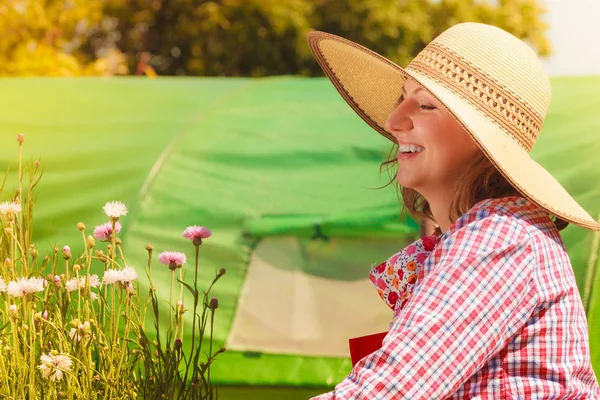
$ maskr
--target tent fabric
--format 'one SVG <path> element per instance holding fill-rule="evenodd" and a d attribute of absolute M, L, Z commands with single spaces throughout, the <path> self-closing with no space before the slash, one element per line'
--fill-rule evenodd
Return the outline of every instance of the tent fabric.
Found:
<path fill-rule="evenodd" d="M 41 157 L 44 175 L 39 188 L 35 238 L 42 254 L 53 246 L 69 245 L 75 255 L 83 249 L 75 225 L 82 220 L 90 228 L 104 222 L 101 207 L 106 201 L 123 200 L 131 211 L 122 221 L 122 237 L 128 261 L 143 276 L 146 243 L 153 243 L 156 255 L 163 250 L 186 251 L 189 260 L 184 269 L 188 281 L 193 275 L 193 246 L 180 235 L 187 225 L 200 224 L 209 227 L 214 233 L 201 247 L 199 277 L 207 285 L 219 267 L 228 271 L 211 293 L 219 299 L 214 337 L 218 343 L 232 342 L 233 347 L 218 357 L 211 374 L 216 384 L 315 386 L 332 385 L 345 377 L 351 368 L 349 356 L 344 356 L 345 336 L 357 334 L 360 320 L 365 333 L 379 332 L 388 312 L 366 280 L 370 265 L 384 260 L 417 235 L 417 225 L 403 214 L 393 186 L 375 191 L 388 182 L 388 174 L 379 172 L 379 165 L 388 156 L 389 144 L 366 125 L 346 105 L 328 81 L 322 78 L 279 77 L 258 79 L 226 78 L 18 79 L 2 79 L 3 96 L 0 100 L 1 169 L 17 158 L 16 133 L 26 134 L 25 159 Z M 595 111 L 600 103 L 600 77 L 553 78 L 553 103 L 532 156 L 549 170 L 592 215 L 600 215 L 600 118 Z M 600 368 L 600 274 L 594 272 L 591 256 L 593 233 L 571 226 L 563 232 L 582 297 L 589 299 L 588 315 L 592 357 L 597 374 Z M 271 302 L 257 296 L 257 291 L 275 288 L 264 281 L 277 274 L 294 294 L 286 298 L 283 290 L 272 294 Z M 169 271 L 154 260 L 153 273 L 159 295 L 168 300 Z M 326 324 L 326 316 L 346 305 L 346 314 L 337 316 L 350 322 L 333 331 Z M 335 286 L 336 293 L 357 293 L 332 301 L 325 300 L 326 288 Z M 259 328 L 267 326 L 272 343 L 261 345 Z M 280 262 L 283 253 L 289 262 Z"/>

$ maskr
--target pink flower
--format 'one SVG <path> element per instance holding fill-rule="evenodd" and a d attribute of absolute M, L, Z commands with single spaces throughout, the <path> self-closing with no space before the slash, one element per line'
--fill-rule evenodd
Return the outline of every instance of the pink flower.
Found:
<path fill-rule="evenodd" d="M 417 253 L 416 259 L 418 263 L 423 264 L 426 259 L 427 259 L 428 255 L 427 253 L 419 253 L 418 255 Z"/>
<path fill-rule="evenodd" d="M 424 249 L 428 251 L 432 251 L 437 243 L 437 238 L 434 234 L 430 236 L 424 237 L 422 240 L 422 242 Z"/>
<path fill-rule="evenodd" d="M 392 291 L 388 295 L 388 303 L 394 308 L 399 298 L 397 293 Z"/>
<path fill-rule="evenodd" d="M 375 271 L 381 274 L 385 271 L 386 267 L 386 262 L 384 262 L 375 267 Z"/>
<path fill-rule="evenodd" d="M 407 255 L 411 255 L 416 251 L 416 247 L 413 245 L 411 245 L 406 248 L 406 253 Z"/>
<path fill-rule="evenodd" d="M 205 239 L 211 236 L 211 231 L 207 228 L 202 226 L 198 226 L 194 225 L 195 226 L 190 226 L 185 229 L 182 236 L 193 241 L 196 246 L 202 243 L 202 239 Z"/>
<path fill-rule="evenodd" d="M 94 230 L 94 237 L 101 240 L 111 240 L 112 238 L 112 222 L 108 222 L 104 224 L 97 226 Z M 118 221 L 115 224 L 115 233 L 119 233 L 121 229 L 121 225 Z"/>
<path fill-rule="evenodd" d="M 161 263 L 167 265 L 171 269 L 179 268 L 186 262 L 186 258 L 185 254 L 178 252 L 174 252 L 166 251 L 159 254 L 158 258 Z"/>
<path fill-rule="evenodd" d="M 377 282 L 377 286 L 381 289 L 386 289 L 387 287 L 387 285 L 384 279 L 380 278 Z"/>
<path fill-rule="evenodd" d="M 399 280 L 402 281 L 404 277 L 404 273 L 402 269 L 398 269 L 398 272 L 397 272 Z"/>

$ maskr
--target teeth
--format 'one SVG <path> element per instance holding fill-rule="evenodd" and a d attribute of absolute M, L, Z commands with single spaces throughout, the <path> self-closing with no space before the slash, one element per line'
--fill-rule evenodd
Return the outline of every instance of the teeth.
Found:
<path fill-rule="evenodd" d="M 400 152 L 404 153 L 413 152 L 421 152 L 425 149 L 424 148 L 419 146 L 413 145 L 400 145 L 399 148 Z"/>

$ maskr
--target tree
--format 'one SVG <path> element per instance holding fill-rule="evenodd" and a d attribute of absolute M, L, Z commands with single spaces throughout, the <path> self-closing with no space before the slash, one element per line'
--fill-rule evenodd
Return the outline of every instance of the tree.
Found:
<path fill-rule="evenodd" d="M 56 74 L 69 75 L 134 72 L 138 63 L 149 64 L 161 75 L 256 76 L 288 74 L 321 75 L 321 70 L 309 51 L 305 36 L 313 29 L 334 33 L 359 43 L 389 58 L 400 65 L 405 65 L 434 37 L 450 26 L 462 21 L 478 21 L 496 25 L 527 41 L 543 57 L 551 51 L 546 36 L 547 26 L 542 19 L 544 11 L 537 0 L 497 0 L 492 3 L 479 0 L 68 0 L 8 0 L 0 9 L 0 32 L 3 36 L 0 55 L 7 63 L 0 63 L 0 74 Z"/>
<path fill-rule="evenodd" d="M 493 4 L 476 0 L 216 0 L 212 1 L 176 0 L 134 0 L 117 5 L 110 12 L 120 20 L 119 27 L 123 34 L 119 47 L 130 56 L 130 66 L 134 65 L 137 55 L 146 50 L 152 54 L 152 62 L 159 74 L 249 76 L 284 74 L 321 75 L 321 71 L 311 54 L 306 42 L 306 34 L 313 29 L 334 33 L 364 45 L 404 66 L 434 37 L 453 24 L 464 21 L 478 21 L 496 25 L 527 41 L 542 55 L 549 55 L 549 45 L 546 36 L 547 25 L 541 19 L 544 12 L 537 0 L 498 0 Z"/>
<path fill-rule="evenodd" d="M 92 43 L 97 33 L 102 31 L 102 25 L 107 23 L 103 13 L 105 3 L 101 0 L 4 0 L 0 5 L 0 75 L 18 76 L 23 75 L 63 76 L 92 75 L 127 73 L 126 60 L 123 54 L 104 40 Z"/>

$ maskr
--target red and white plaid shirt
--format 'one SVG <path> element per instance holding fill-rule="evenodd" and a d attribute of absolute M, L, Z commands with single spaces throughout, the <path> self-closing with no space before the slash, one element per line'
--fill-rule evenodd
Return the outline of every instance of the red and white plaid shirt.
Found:
<path fill-rule="evenodd" d="M 451 226 L 425 261 L 414 290 L 383 342 L 382 348 L 358 362 L 347 378 L 335 387 L 334 391 L 318 396 L 312 399 L 568 399 L 600 399 L 600 388 L 591 366 L 586 318 L 570 262 L 559 233 L 545 211 L 522 197 L 514 197 L 481 201 Z"/>

